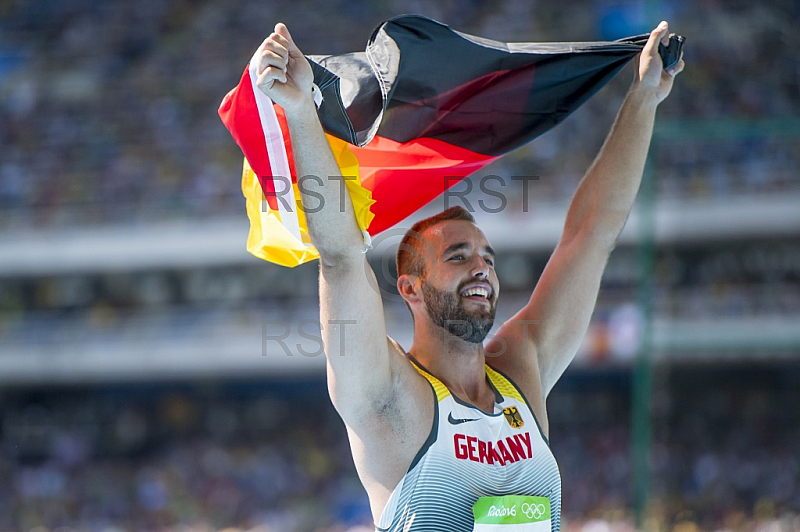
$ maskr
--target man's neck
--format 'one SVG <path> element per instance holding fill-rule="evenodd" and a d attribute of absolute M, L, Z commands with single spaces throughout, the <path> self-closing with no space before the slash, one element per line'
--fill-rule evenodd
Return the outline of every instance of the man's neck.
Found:
<path fill-rule="evenodd" d="M 466 342 L 437 326 L 428 325 L 427 327 L 415 327 L 414 343 L 409 352 L 421 365 L 444 384 L 457 397 L 491 413 L 494 402 L 494 393 L 487 381 L 485 369 L 485 352 L 482 344 Z"/>

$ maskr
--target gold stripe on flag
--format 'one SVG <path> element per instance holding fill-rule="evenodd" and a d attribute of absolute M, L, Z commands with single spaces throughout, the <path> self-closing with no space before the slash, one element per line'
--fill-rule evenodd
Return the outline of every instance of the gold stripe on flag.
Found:
<path fill-rule="evenodd" d="M 260 184 L 248 161 L 244 158 L 242 178 L 242 191 L 246 201 L 247 214 L 250 221 L 250 229 L 247 242 L 247 250 L 256 257 L 288 267 L 292 267 L 320 258 L 316 248 L 312 245 L 304 212 L 295 204 L 290 204 L 292 219 L 288 228 L 281 216 L 288 211 L 285 207 L 279 210 L 272 209 L 267 201 Z M 345 183 L 353 205 L 357 223 L 365 239 L 365 245 L 369 244 L 368 228 L 374 217 L 369 207 L 374 203 L 371 192 L 361 185 L 358 160 L 349 148 L 347 143 L 333 136 L 326 135 L 335 159 L 342 175 L 352 179 L 346 179 Z M 293 183 L 294 198 L 300 198 L 300 193 L 296 183 Z"/>

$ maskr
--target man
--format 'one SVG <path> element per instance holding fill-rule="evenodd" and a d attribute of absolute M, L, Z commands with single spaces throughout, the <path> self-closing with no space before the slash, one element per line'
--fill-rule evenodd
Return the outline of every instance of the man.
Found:
<path fill-rule="evenodd" d="M 629 214 L 640 183 L 658 104 L 668 96 L 675 76 L 683 69 L 683 60 L 670 72 L 663 70 L 657 44 L 668 42 L 668 23 L 662 22 L 653 32 L 636 62 L 635 79 L 605 144 L 579 186 L 570 206 L 562 236 L 529 301 L 484 347 L 483 342 L 492 326 L 499 290 L 492 247 L 466 211 L 455 208 L 413 226 L 398 250 L 398 288 L 414 318 L 414 342 L 408 352 L 387 336 L 382 303 L 348 196 L 342 197 L 339 182 L 312 177 L 337 175 L 338 169 L 320 126 L 313 98 L 312 70 L 282 23 L 260 47 L 259 88 L 286 111 L 298 176 L 303 176 L 303 201 L 316 208 L 324 197 L 322 208 L 307 209 L 309 231 L 320 256 L 320 291 L 322 332 L 327 354 L 328 385 L 332 401 L 346 425 L 356 468 L 368 495 L 375 521 L 379 530 L 503 530 L 514 522 L 515 530 L 560 529 L 560 475 L 548 445 L 547 396 L 576 353 L 592 315 L 604 267 Z"/>

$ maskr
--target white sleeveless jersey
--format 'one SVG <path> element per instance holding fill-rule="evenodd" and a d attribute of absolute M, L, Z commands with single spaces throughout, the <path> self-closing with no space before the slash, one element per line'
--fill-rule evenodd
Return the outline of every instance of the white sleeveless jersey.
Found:
<path fill-rule="evenodd" d="M 486 373 L 495 391 L 494 414 L 488 414 L 452 395 L 443 383 L 415 364 L 417 370 L 432 384 L 436 405 L 431 433 L 391 496 L 376 527 L 379 532 L 445 531 L 449 532 L 486 531 L 542 531 L 557 532 L 560 528 L 561 500 L 561 481 L 557 463 L 526 399 L 510 380 L 487 365 Z M 526 524 L 480 524 L 485 523 L 520 523 Z"/>

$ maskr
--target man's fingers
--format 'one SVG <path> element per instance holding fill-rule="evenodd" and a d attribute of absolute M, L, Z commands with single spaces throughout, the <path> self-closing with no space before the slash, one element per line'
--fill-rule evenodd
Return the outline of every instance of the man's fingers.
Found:
<path fill-rule="evenodd" d="M 257 73 L 261 73 L 267 66 L 274 66 L 285 70 L 289 55 L 288 51 L 285 46 L 276 41 L 274 33 L 264 40 L 259 48 L 258 53 L 260 58 L 259 67 Z"/>
<path fill-rule="evenodd" d="M 296 54 L 300 53 L 300 51 L 294 42 L 288 29 L 283 23 L 277 23 L 274 29 L 275 33 L 286 39 L 288 45 L 286 47 L 290 54 Z"/>
<path fill-rule="evenodd" d="M 288 50 L 292 43 L 284 36 L 277 32 L 274 32 L 270 35 L 269 39 L 278 44 L 288 51 Z"/>
<path fill-rule="evenodd" d="M 643 49 L 643 52 L 649 55 L 656 55 L 658 52 L 658 46 L 659 42 L 667 45 L 669 41 L 669 30 L 667 21 L 662 21 L 650 34 L 649 38 Z"/>
<path fill-rule="evenodd" d="M 268 90 L 272 88 L 274 82 L 286 83 L 286 74 L 282 69 L 272 66 L 268 66 L 257 78 L 257 86 L 262 87 Z"/>
<path fill-rule="evenodd" d="M 261 52 L 261 57 L 262 61 L 266 61 L 269 65 L 284 68 L 288 60 L 288 53 L 284 49 L 282 53 L 278 51 L 271 49 L 267 49 Z"/>
<path fill-rule="evenodd" d="M 661 38 L 660 42 L 666 47 L 669 43 L 669 29 L 667 21 L 662 21 L 659 25 L 657 29 L 664 27 L 660 30 Z"/>
<path fill-rule="evenodd" d="M 289 56 L 288 47 L 281 43 L 277 40 L 279 36 L 276 34 L 272 34 L 267 40 L 265 50 L 269 50 L 282 57 L 288 59 Z"/>
<path fill-rule="evenodd" d="M 681 59 L 677 65 L 667 71 L 670 76 L 674 77 L 683 71 L 685 64 L 683 60 Z"/>
<path fill-rule="evenodd" d="M 287 59 L 274 52 L 266 49 L 261 55 L 261 59 L 258 72 L 262 72 L 269 67 L 274 67 L 284 71 L 286 70 Z"/>

